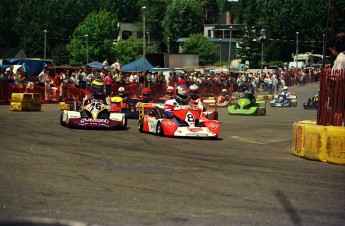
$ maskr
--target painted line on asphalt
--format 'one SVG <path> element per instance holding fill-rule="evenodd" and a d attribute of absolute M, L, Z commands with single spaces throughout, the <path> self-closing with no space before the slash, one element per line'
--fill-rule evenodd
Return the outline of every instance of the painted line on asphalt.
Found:
<path fill-rule="evenodd" d="M 250 139 L 237 136 L 231 136 L 231 138 L 247 142 L 257 144 L 268 144 L 266 143 L 255 141 Z"/>

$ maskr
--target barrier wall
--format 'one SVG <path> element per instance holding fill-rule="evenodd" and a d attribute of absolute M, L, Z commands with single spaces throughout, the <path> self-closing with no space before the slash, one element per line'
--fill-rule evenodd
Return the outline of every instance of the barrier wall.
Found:
<path fill-rule="evenodd" d="M 316 121 L 301 121 L 293 124 L 293 131 L 291 152 L 295 155 L 301 157 L 308 159 L 331 163 L 337 164 L 341 164 L 345 165 L 345 127 L 326 126 L 316 125 Z"/>
<path fill-rule="evenodd" d="M 9 104 L 11 100 L 12 93 L 37 93 L 41 94 L 42 98 L 42 103 L 57 103 L 61 100 L 77 100 L 82 101 L 83 97 L 90 94 L 90 90 L 86 89 L 82 89 L 78 88 L 65 84 L 55 87 L 48 88 L 39 86 L 32 84 L 29 88 L 25 87 L 20 87 L 16 85 L 10 85 L 5 81 L 0 81 L 0 104 Z M 118 95 L 118 88 L 122 86 L 125 87 L 125 91 L 128 96 L 133 97 L 138 97 L 142 95 L 142 89 L 146 87 L 144 84 L 140 85 L 133 85 L 114 83 L 111 88 L 111 92 L 113 96 Z M 222 89 L 226 88 L 230 97 L 233 92 L 233 87 L 231 86 L 226 87 L 222 86 L 215 85 L 211 86 L 199 86 L 199 96 L 204 97 L 214 97 L 220 95 Z M 166 83 L 152 83 L 147 85 L 152 89 L 152 98 L 157 98 L 165 96 L 166 88 L 167 88 Z M 175 89 L 178 85 L 177 83 L 174 85 Z"/>

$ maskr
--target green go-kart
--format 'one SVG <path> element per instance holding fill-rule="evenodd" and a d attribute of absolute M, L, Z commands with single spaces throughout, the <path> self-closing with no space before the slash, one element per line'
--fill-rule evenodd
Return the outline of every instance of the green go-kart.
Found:
<path fill-rule="evenodd" d="M 242 94 L 244 95 L 240 95 L 238 99 L 234 101 L 230 101 L 228 107 L 228 114 L 231 115 L 266 115 L 266 101 L 264 100 L 256 100 L 255 97 L 250 98 L 248 95 Z"/>

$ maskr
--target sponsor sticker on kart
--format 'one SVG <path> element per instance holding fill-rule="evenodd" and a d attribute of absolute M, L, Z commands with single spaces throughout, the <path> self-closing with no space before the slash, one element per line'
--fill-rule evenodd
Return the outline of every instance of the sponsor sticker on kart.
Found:
<path fill-rule="evenodd" d="M 216 129 L 219 125 L 216 123 L 211 122 L 211 123 L 208 124 L 209 128 L 213 129 L 212 130 Z"/>
<path fill-rule="evenodd" d="M 110 120 L 108 119 L 99 119 L 87 118 L 83 118 L 80 120 L 80 124 L 81 126 L 85 125 L 94 124 L 92 125 L 107 126 L 110 122 Z"/>
<path fill-rule="evenodd" d="M 162 123 L 169 127 L 170 128 L 172 128 L 174 125 L 175 124 L 171 121 L 163 121 Z"/>
<path fill-rule="evenodd" d="M 198 127 L 193 127 L 195 128 L 188 128 L 189 131 L 194 132 L 202 131 L 202 128 Z"/>

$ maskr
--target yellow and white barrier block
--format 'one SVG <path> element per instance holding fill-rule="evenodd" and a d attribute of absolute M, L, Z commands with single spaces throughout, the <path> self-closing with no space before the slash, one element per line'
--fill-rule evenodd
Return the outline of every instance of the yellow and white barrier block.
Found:
<path fill-rule="evenodd" d="M 293 132 L 291 152 L 295 155 L 301 157 L 309 159 L 338 164 L 345 164 L 345 127 L 341 127 L 327 126 L 316 125 L 315 121 L 305 120 L 307 121 L 300 121 L 293 124 Z"/>

